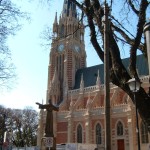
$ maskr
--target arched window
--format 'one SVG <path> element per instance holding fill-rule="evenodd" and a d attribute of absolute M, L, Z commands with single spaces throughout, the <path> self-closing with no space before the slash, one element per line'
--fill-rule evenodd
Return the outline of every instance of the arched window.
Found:
<path fill-rule="evenodd" d="M 149 142 L 148 139 L 148 130 L 147 126 L 143 121 L 141 124 L 141 135 L 142 143 L 148 143 Z"/>
<path fill-rule="evenodd" d="M 96 144 L 101 144 L 102 142 L 101 131 L 101 127 L 99 123 L 96 125 Z"/>
<path fill-rule="evenodd" d="M 61 26 L 60 37 L 64 37 L 64 25 Z"/>
<path fill-rule="evenodd" d="M 82 128 L 80 124 L 79 124 L 77 128 L 77 143 L 82 143 Z"/>
<path fill-rule="evenodd" d="M 117 135 L 119 136 L 123 135 L 123 124 L 119 121 L 117 124 Z"/>

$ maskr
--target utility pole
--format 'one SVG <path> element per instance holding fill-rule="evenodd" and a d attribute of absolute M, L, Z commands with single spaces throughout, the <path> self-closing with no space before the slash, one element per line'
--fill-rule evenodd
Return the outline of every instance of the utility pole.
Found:
<path fill-rule="evenodd" d="M 105 110 L 105 150 L 111 150 L 111 126 L 110 109 L 110 85 L 109 87 L 110 82 L 109 67 L 109 35 L 108 37 L 109 31 L 109 26 L 110 26 L 108 17 L 109 13 L 109 9 L 108 5 L 105 0 L 104 11 L 104 94 Z"/>

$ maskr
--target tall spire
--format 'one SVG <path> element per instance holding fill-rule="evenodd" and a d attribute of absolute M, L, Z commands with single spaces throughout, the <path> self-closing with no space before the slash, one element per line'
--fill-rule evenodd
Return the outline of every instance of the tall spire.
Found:
<path fill-rule="evenodd" d="M 80 88 L 80 92 L 83 92 L 84 90 L 84 85 L 83 74 L 81 75 Z"/>
<path fill-rule="evenodd" d="M 54 23 L 57 24 L 57 13 L 56 11 Z"/>
<path fill-rule="evenodd" d="M 70 10 L 72 10 L 73 17 L 76 17 L 76 5 L 72 2 L 69 0 L 64 0 L 63 9 L 62 15 L 63 14 L 65 16 L 69 16 Z"/>
<path fill-rule="evenodd" d="M 57 17 L 57 13 L 56 11 L 55 19 L 53 25 L 53 33 L 56 34 L 57 34 L 58 30 L 58 26 Z M 54 36 L 56 36 L 55 34 Z"/>

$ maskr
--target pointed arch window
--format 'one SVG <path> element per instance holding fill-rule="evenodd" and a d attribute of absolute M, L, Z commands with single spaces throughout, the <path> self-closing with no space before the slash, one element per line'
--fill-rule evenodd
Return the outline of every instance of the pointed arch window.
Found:
<path fill-rule="evenodd" d="M 61 26 L 60 37 L 64 37 L 64 25 Z"/>
<path fill-rule="evenodd" d="M 77 143 L 82 143 L 82 126 L 80 125 L 78 125 L 77 130 Z"/>
<path fill-rule="evenodd" d="M 147 126 L 143 121 L 141 124 L 141 135 L 142 143 L 148 143 L 149 142 L 148 137 L 148 130 Z"/>
<path fill-rule="evenodd" d="M 102 142 L 101 129 L 101 125 L 98 123 L 96 126 L 96 144 L 101 144 Z"/>
<path fill-rule="evenodd" d="M 117 124 L 117 134 L 118 136 L 122 136 L 123 134 L 123 125 L 120 120 Z"/>

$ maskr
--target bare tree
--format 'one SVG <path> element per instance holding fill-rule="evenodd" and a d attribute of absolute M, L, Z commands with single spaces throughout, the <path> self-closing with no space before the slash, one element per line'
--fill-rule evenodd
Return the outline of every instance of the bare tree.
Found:
<path fill-rule="evenodd" d="M 11 53 L 7 43 L 7 40 L 10 35 L 15 35 L 16 31 L 17 31 L 20 29 L 21 25 L 18 23 L 19 19 L 24 18 L 28 19 L 27 18 L 27 14 L 20 11 L 20 9 L 16 7 L 17 6 L 10 1 L 12 0 L 0 0 L 0 44 L 1 42 L 0 47 L 0 87 L 3 88 L 5 87 L 10 88 L 11 86 L 9 81 L 14 81 L 12 80 L 15 76 L 14 68 L 15 70 L 15 68 L 12 62 L 11 61 Z"/>
<path fill-rule="evenodd" d="M 111 0 L 109 6 L 111 7 L 112 11 L 110 15 L 110 24 L 109 37 L 109 41 L 110 65 L 109 63 L 111 82 L 118 86 L 128 94 L 134 103 L 133 92 L 128 88 L 127 81 L 133 77 L 139 80 L 139 77 L 136 68 L 136 59 L 137 51 L 139 51 L 146 56 L 146 49 L 143 36 L 143 28 L 146 21 L 146 16 L 150 10 L 149 2 L 146 0 L 140 0 L 136 1 L 129 0 L 115 1 Z M 82 10 L 87 19 L 87 24 L 90 30 L 90 38 L 91 42 L 99 57 L 104 62 L 104 52 L 102 44 L 99 40 L 100 35 L 102 42 L 104 37 L 103 26 L 103 19 L 104 13 L 103 8 L 104 6 L 102 2 L 98 0 L 83 0 L 79 1 L 75 0 L 70 0 L 73 2 Z M 137 107 L 142 118 L 148 125 L 150 127 L 150 97 L 148 93 L 141 87 L 137 93 Z M 124 49 L 128 52 L 130 56 L 129 71 L 123 65 L 120 52 L 121 52 L 122 48 L 120 45 L 120 42 L 124 47 L 125 45 Z"/>
<path fill-rule="evenodd" d="M 109 38 L 109 52 L 110 56 L 109 65 L 111 82 L 119 87 L 128 94 L 134 103 L 134 96 L 132 91 L 130 91 L 127 81 L 133 77 L 139 80 L 139 76 L 136 69 L 136 58 L 138 52 L 142 53 L 147 59 L 147 53 L 144 39 L 143 30 L 144 24 L 146 23 L 146 19 L 150 13 L 150 2 L 147 0 L 121 0 L 123 1 L 118 0 L 114 1 L 112 0 L 107 3 L 110 9 L 110 13 L 109 17 L 110 21 Z M 102 62 L 104 62 L 104 51 L 103 47 L 104 37 L 103 25 L 104 9 L 104 1 L 94 0 L 69 0 L 77 5 L 77 7 L 81 10 L 82 14 L 81 16 L 81 20 L 84 19 L 85 27 L 88 27 L 90 32 L 89 36 L 91 43 L 98 55 Z M 150 92 L 147 93 L 146 90 L 141 87 L 139 91 L 136 93 L 137 101 L 137 107 L 142 118 L 146 122 L 148 126 L 150 131 Z M 124 50 L 126 54 L 128 54 L 130 62 L 129 63 L 128 70 L 124 66 L 122 62 L 122 58 L 121 53 Z M 51 39 L 48 32 L 46 38 Z M 80 24 L 79 27 L 80 29 Z"/>

